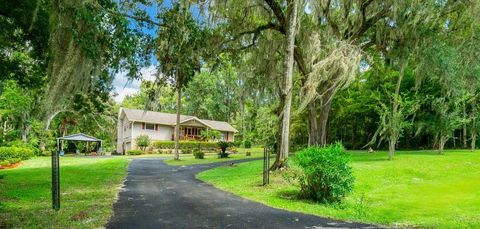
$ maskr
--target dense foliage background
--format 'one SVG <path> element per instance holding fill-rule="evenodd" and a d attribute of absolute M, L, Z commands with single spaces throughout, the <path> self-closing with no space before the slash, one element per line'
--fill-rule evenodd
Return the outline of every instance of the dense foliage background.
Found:
<path fill-rule="evenodd" d="M 181 113 L 203 118 L 229 122 L 239 130 L 236 139 L 259 145 L 278 145 L 285 99 L 283 67 L 287 9 L 283 1 L 256 0 L 219 2 L 206 0 L 200 4 L 189 1 L 132 1 L 124 4 L 113 1 L 8 1 L 0 6 L 0 146 L 22 141 L 46 152 L 53 150 L 55 137 L 80 132 L 104 139 L 107 152 L 114 149 L 116 138 L 116 120 L 119 106 L 175 113 L 177 90 L 181 88 Z M 471 1 L 377 1 L 345 0 L 336 5 L 307 0 L 299 4 L 298 27 L 295 34 L 295 61 L 290 139 L 292 150 L 310 145 L 320 145 L 340 141 L 348 149 L 413 149 L 474 148 L 478 145 L 477 134 L 479 126 L 480 63 L 478 59 L 480 52 L 478 13 L 478 3 Z M 151 81 L 143 80 L 139 92 L 128 96 L 120 103 L 115 102 L 112 82 L 116 74 L 123 71 L 129 79 L 142 79 L 141 69 L 153 65 L 160 71 Z M 174 27 L 179 19 L 188 21 L 188 27 Z M 177 56 L 172 44 L 185 50 Z M 185 79 L 171 77 L 182 71 Z"/>

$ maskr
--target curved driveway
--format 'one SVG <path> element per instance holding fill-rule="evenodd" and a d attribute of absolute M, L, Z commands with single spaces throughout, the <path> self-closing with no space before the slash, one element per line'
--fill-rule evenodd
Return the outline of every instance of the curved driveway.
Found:
<path fill-rule="evenodd" d="M 231 162 L 224 162 L 211 164 L 184 166 L 168 166 L 159 158 L 148 158 L 144 159 L 134 159 L 128 169 L 128 174 L 124 189 L 119 193 L 119 199 L 114 205 L 114 214 L 106 226 L 108 228 L 243 228 L 366 228 L 372 228 L 376 226 L 354 223 L 348 223 L 311 215 L 301 214 L 273 208 L 242 198 L 216 188 L 195 178 L 197 173 L 210 168 L 226 164 Z"/>

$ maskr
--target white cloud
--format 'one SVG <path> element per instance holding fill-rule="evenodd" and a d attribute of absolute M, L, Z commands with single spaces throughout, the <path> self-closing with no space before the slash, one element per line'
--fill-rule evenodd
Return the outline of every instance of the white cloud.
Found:
<path fill-rule="evenodd" d="M 121 103 L 126 95 L 132 95 L 140 91 L 141 80 L 137 80 L 129 81 L 126 75 L 126 72 L 120 72 L 115 75 L 113 83 L 114 89 L 115 94 L 114 99 L 117 103 Z M 151 81 L 155 80 L 157 70 L 156 70 L 155 66 L 151 65 L 152 66 L 145 67 L 140 70 L 142 80 L 146 80 Z"/>

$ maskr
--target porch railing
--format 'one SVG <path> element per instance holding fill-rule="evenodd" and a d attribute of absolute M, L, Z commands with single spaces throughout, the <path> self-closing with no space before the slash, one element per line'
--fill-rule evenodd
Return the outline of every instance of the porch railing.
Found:
<path fill-rule="evenodd" d="M 199 141 L 204 140 L 202 139 L 204 138 L 199 135 L 181 135 L 180 138 L 180 140 L 185 141 Z M 174 140 L 174 135 L 172 135 L 171 139 Z"/>

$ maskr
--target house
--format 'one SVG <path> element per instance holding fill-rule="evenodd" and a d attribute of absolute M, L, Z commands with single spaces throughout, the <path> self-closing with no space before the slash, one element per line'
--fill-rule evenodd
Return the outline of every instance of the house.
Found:
<path fill-rule="evenodd" d="M 135 138 L 140 135 L 148 135 L 152 141 L 167 140 L 174 140 L 174 128 L 176 124 L 176 114 L 149 111 L 133 109 L 121 108 L 120 109 L 118 117 L 117 134 L 117 152 L 122 153 L 131 149 L 137 149 Z M 218 130 L 221 134 L 221 138 L 218 140 L 229 141 L 234 141 L 234 133 L 238 131 L 226 122 L 200 119 L 194 116 L 182 115 L 180 117 L 180 140 L 201 140 L 200 134 L 202 130 Z"/>

